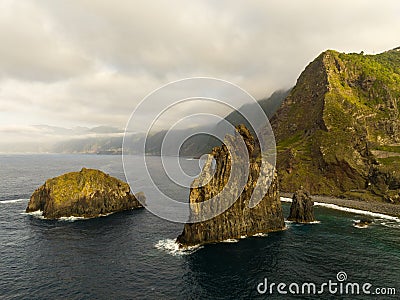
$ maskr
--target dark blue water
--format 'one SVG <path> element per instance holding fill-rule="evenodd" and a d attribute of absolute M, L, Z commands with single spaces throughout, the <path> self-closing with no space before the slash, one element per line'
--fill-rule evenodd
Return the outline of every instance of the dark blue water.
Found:
<path fill-rule="evenodd" d="M 259 295 L 256 289 L 257 285 L 266 278 L 271 282 L 297 283 L 310 282 L 320 284 L 329 280 L 337 281 L 336 274 L 341 271 L 346 272 L 348 278 L 346 282 L 371 283 L 374 289 L 396 287 L 397 297 L 370 295 L 370 299 L 398 299 L 400 292 L 400 224 L 394 220 L 378 219 L 369 228 L 361 229 L 352 226 L 354 220 L 362 216 L 316 206 L 316 217 L 322 223 L 300 226 L 289 224 L 287 230 L 266 236 L 243 239 L 235 243 L 224 243 L 205 246 L 190 253 L 183 254 L 174 250 L 173 239 L 182 231 L 182 225 L 165 221 L 144 210 L 129 211 L 95 219 L 79 221 L 48 221 L 23 213 L 28 200 L 12 201 L 8 200 L 29 198 L 30 194 L 48 178 L 85 167 L 98 168 L 124 180 L 121 158 L 117 156 L 63 155 L 1 155 L 0 160 L 0 294 L 0 299 L 235 299 L 290 299 L 289 295 L 269 294 Z M 366 295 L 353 296 L 325 294 L 311 297 L 325 299 L 368 299 Z M 176 190 L 176 198 L 188 196 L 180 190 Z M 298 299 L 310 299 L 308 295 L 294 297 Z M 288 213 L 288 205 L 284 204 L 285 215 Z M 169 193 L 175 193 L 172 186 Z"/>

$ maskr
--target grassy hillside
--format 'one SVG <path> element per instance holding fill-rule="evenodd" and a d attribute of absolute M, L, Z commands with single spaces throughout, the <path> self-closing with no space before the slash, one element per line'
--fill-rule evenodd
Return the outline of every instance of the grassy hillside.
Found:
<path fill-rule="evenodd" d="M 320 194 L 392 201 L 399 201 L 400 176 L 397 174 L 400 163 L 400 126 L 398 102 L 400 98 L 400 51 L 392 50 L 377 55 L 347 54 L 329 50 L 323 53 L 307 66 L 299 78 L 296 85 L 272 119 L 271 122 L 276 136 L 278 149 L 278 168 L 280 177 L 281 189 L 287 191 L 293 191 L 301 186 L 305 186 L 315 194 Z"/>

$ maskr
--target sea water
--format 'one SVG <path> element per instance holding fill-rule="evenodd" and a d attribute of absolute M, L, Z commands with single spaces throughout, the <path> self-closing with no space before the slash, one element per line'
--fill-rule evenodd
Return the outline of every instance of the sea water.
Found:
<path fill-rule="evenodd" d="M 331 207 L 315 206 L 315 215 L 319 223 L 302 226 L 286 221 L 287 230 L 267 234 L 182 250 L 175 244 L 175 238 L 182 232 L 183 224 L 168 222 L 155 216 L 144 209 L 124 212 L 87 220 L 68 218 L 58 221 L 42 219 L 40 214 L 24 214 L 30 194 L 48 178 L 72 171 L 78 171 L 83 167 L 100 169 L 120 179 L 125 179 L 120 156 L 100 155 L 0 155 L 0 299 L 252 299 L 291 299 L 291 293 L 283 295 L 274 290 L 272 294 L 260 294 L 256 287 L 264 281 L 287 284 L 309 282 L 318 284 L 337 279 L 338 273 L 343 272 L 347 275 L 346 282 L 371 283 L 373 287 L 396 287 L 398 295 L 392 297 L 371 295 L 370 299 L 398 299 L 400 284 L 400 223 L 395 219 L 381 215 L 371 215 L 374 223 L 362 229 L 353 226 L 355 221 L 363 218 L 363 211 L 340 211 Z M 366 295 L 332 295 L 326 292 L 322 295 L 313 295 L 312 299 L 368 299 Z M 170 194 L 182 201 L 188 200 L 188 191 L 176 188 L 168 182 L 164 182 Z M 196 169 L 199 163 L 194 160 L 186 160 L 186 167 Z M 283 202 L 284 215 L 288 215 L 290 203 Z M 138 170 L 136 187 L 140 188 L 140 175 L 143 170 Z M 148 166 L 156 169 L 160 167 L 155 157 L 153 163 Z M 297 295 L 294 299 L 310 299 L 308 295 Z"/>

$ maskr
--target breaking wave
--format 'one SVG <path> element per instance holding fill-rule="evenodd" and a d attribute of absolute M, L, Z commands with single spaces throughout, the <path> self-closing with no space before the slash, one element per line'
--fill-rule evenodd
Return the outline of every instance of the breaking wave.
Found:
<path fill-rule="evenodd" d="M 160 250 L 165 251 L 174 256 L 179 256 L 191 254 L 198 250 L 199 249 L 203 247 L 199 245 L 197 246 L 191 246 L 184 248 L 180 248 L 180 245 L 173 239 L 162 239 L 164 240 L 160 240 L 155 244 L 155 248 L 156 248 Z"/>

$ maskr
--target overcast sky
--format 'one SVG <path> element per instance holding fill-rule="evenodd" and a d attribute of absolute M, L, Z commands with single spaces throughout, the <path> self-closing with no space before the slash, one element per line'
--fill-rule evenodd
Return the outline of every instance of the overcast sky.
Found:
<path fill-rule="evenodd" d="M 345 52 L 356 52 L 377 53 L 399 46 L 400 18 L 400 0 L 366 1 L 362 0 L 318 1 L 293 0 L 231 1 L 148 1 L 26 0 L 22 1 L 0 0 L 0 147 L 12 142 L 16 137 L 37 138 L 43 135 L 42 127 L 31 127 L 40 124 L 65 127 L 106 125 L 123 128 L 136 104 L 151 91 L 171 81 L 193 76 L 215 77 L 230 81 L 240 86 L 257 98 L 268 96 L 275 90 L 292 86 L 305 66 L 321 52 L 327 49 L 334 49 Z"/>

